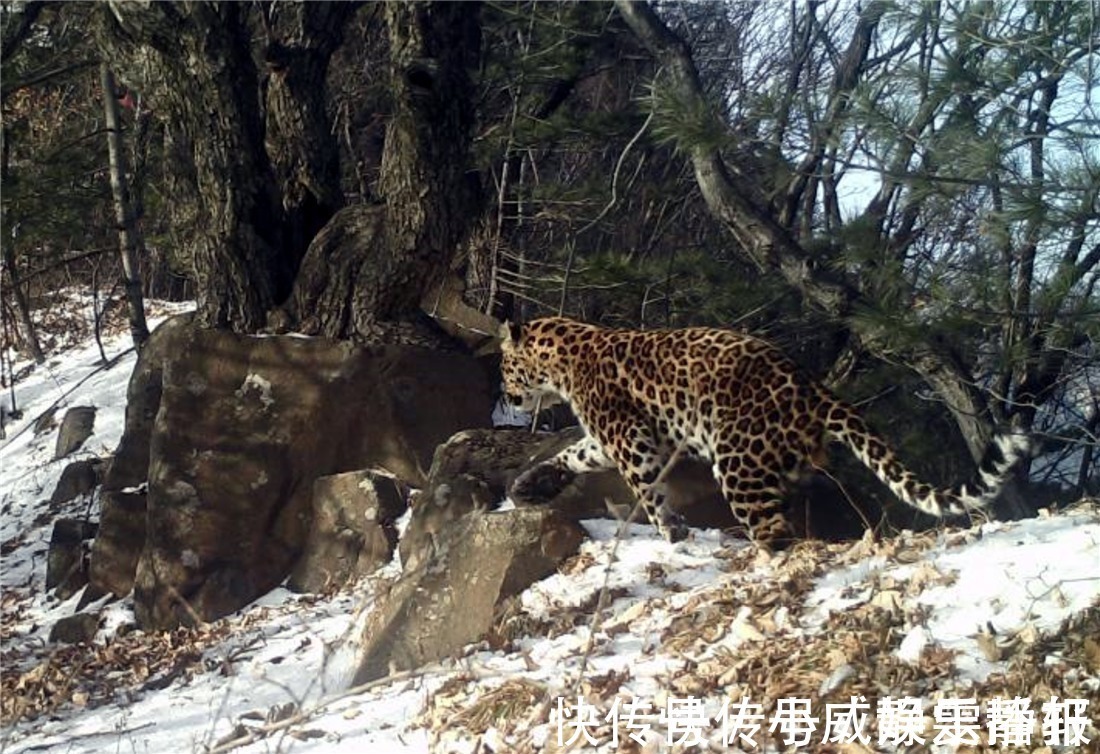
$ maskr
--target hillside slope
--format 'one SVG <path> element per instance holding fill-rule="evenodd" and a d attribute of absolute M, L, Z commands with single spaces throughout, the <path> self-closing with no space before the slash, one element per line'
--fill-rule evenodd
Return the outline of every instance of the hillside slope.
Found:
<path fill-rule="evenodd" d="M 587 521 L 591 539 L 561 572 L 524 592 L 485 641 L 442 663 L 349 691 L 357 632 L 376 595 L 401 569 L 397 562 L 345 592 L 302 596 L 279 589 L 233 616 L 197 629 L 150 635 L 135 629 L 128 600 L 108 605 L 94 646 L 61 646 L 46 641 L 51 625 L 76 607 L 44 593 L 45 551 L 56 516 L 97 516 L 95 499 L 50 511 L 46 503 L 66 461 L 51 461 L 56 428 L 36 435 L 31 425 L 41 415 L 75 405 L 97 406 L 96 432 L 77 456 L 107 456 L 118 442 L 132 353 L 100 371 L 94 344 L 76 344 L 24 378 L 16 388 L 26 413 L 0 449 L 1 713 L 0 750 L 7 752 L 239 752 L 610 751 L 716 750 L 953 751 L 962 743 L 992 750 L 1098 751 L 1100 696 L 1100 514 L 1090 502 L 1031 520 L 836 544 L 806 542 L 774 557 L 712 531 L 696 531 L 689 540 L 670 546 L 649 527 Z M 126 350 L 120 335 L 106 344 L 109 356 Z"/>

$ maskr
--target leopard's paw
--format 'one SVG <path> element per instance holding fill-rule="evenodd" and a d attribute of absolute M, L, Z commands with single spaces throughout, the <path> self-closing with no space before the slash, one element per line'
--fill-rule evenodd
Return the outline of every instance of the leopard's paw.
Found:
<path fill-rule="evenodd" d="M 517 477 L 510 490 L 510 496 L 517 505 L 539 505 L 548 503 L 563 491 L 576 477 L 575 473 L 554 465 L 542 464 L 527 470 Z"/>

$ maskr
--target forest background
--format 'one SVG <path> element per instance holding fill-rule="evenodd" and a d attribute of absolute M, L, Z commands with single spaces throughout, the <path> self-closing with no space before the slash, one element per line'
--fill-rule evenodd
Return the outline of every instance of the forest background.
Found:
<path fill-rule="evenodd" d="M 81 326 L 51 318 L 55 297 L 68 288 L 95 291 L 96 324 L 113 309 L 127 314 L 136 345 L 144 341 L 141 296 L 197 300 L 200 323 L 248 333 L 289 330 L 365 342 L 445 340 L 423 311 L 455 289 L 468 309 L 498 319 L 560 313 L 612 326 L 655 327 L 707 324 L 743 328 L 770 339 L 866 412 L 921 473 L 938 482 L 962 478 L 995 432 L 1006 427 L 1039 438 L 1038 456 L 1020 476 L 1046 492 L 1008 496 L 1008 512 L 1023 516 L 1043 500 L 1097 494 L 1096 449 L 1100 407 L 1100 118 L 1100 11 L 1090 2 L 496 3 L 2 3 L 2 303 L 5 344 L 41 362 L 59 328 Z"/>

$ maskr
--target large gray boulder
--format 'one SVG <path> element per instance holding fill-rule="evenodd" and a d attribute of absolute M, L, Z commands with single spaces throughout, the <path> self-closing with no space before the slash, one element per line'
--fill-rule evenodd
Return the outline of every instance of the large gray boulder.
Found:
<path fill-rule="evenodd" d="M 364 630 L 354 683 L 359 684 L 384 676 L 393 671 L 415 668 L 452 655 L 484 636 L 495 623 L 506 600 L 520 593 L 531 584 L 554 573 L 560 564 L 576 552 L 584 536 L 583 528 L 547 507 L 493 512 L 475 511 L 457 520 L 440 535 L 430 558 L 405 572 L 376 605 Z"/>
<path fill-rule="evenodd" d="M 105 486 L 110 491 L 101 521 L 101 534 L 92 553 L 92 583 L 120 595 L 133 588 L 137 621 L 145 628 L 164 628 L 219 617 L 250 602 L 285 579 L 303 549 L 310 526 L 313 483 L 320 477 L 356 469 L 379 468 L 411 485 L 423 485 L 435 446 L 460 429 L 485 425 L 491 408 L 488 379 L 478 361 L 463 354 L 400 346 L 362 347 L 320 338 L 252 337 L 182 325 L 154 333 L 145 350 L 154 352 L 148 365 L 144 352 L 133 378 L 142 382 L 141 415 L 130 422 Z M 137 504 L 140 493 L 146 496 L 144 526 L 114 514 Z M 151 429 L 143 418 L 151 412 L 159 374 L 159 399 Z M 138 487 L 141 462 L 146 459 L 147 488 Z"/>

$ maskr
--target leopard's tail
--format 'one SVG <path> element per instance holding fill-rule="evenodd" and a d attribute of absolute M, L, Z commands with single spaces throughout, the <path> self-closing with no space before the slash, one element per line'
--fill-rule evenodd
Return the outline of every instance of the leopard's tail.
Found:
<path fill-rule="evenodd" d="M 884 440 L 870 429 L 852 407 L 834 399 L 828 409 L 827 429 L 832 438 L 848 446 L 856 456 L 882 480 L 901 501 L 928 514 L 938 517 L 961 514 L 973 509 L 984 509 L 994 501 L 1002 490 L 1014 466 L 1030 452 L 1030 443 L 1025 436 L 1017 434 L 1000 435 L 991 442 L 979 465 L 977 482 L 970 484 L 962 484 L 949 489 L 938 489 L 918 479 L 915 474 L 903 465 Z"/>

